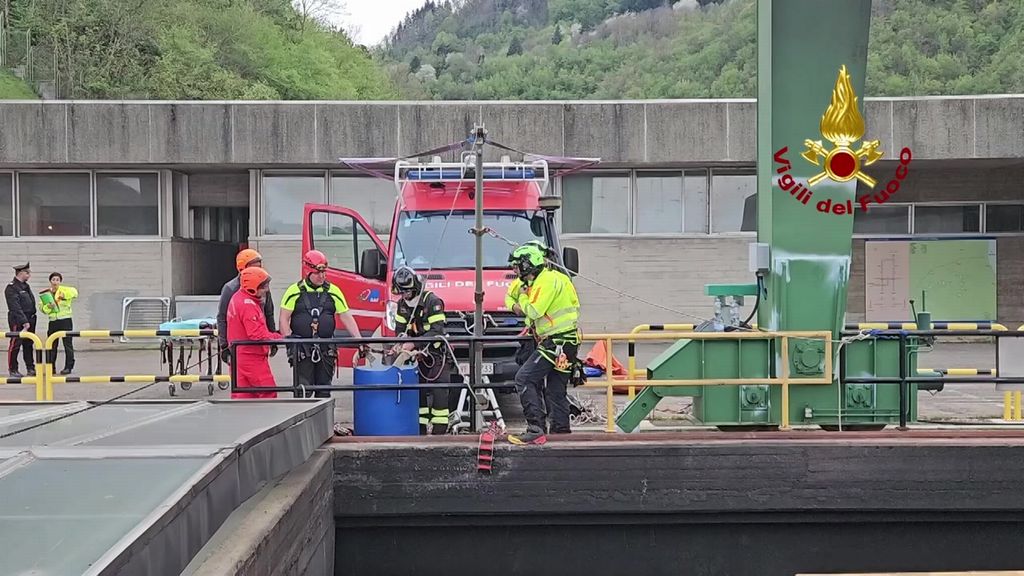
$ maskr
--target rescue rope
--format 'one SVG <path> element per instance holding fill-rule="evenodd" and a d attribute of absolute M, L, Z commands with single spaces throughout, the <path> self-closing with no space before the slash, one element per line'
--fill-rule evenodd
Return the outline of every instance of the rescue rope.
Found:
<path fill-rule="evenodd" d="M 92 404 L 80 410 L 66 414 L 47 420 L 40 422 L 30 426 L 0 435 L 0 440 L 4 439 L 54 423 L 59 421 L 85 412 L 110 403 L 141 391 L 154 385 L 160 382 L 153 382 L 139 387 L 123 394 L 114 397 L 108 400 Z"/>
<path fill-rule="evenodd" d="M 618 295 L 677 315 L 704 323 L 713 322 L 713 320 L 653 302 L 608 285 L 580 273 L 571 271 L 559 263 L 545 256 L 545 262 L 565 273 L 571 277 L 575 276 L 612 292 Z M 491 236 L 504 242 L 514 249 L 523 246 L 503 236 L 492 229 L 486 227 L 485 232 Z M 740 326 L 735 328 L 731 331 L 756 332 L 767 332 L 760 327 L 754 328 Z M 817 338 L 802 336 L 790 336 L 790 340 L 803 340 L 820 342 L 822 338 Z M 871 333 L 869 331 L 862 331 L 858 336 Z"/>

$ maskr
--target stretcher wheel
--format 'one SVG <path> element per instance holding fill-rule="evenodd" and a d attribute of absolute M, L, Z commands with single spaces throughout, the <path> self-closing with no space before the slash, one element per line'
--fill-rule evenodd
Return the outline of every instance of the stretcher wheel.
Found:
<path fill-rule="evenodd" d="M 217 384 L 219 389 L 223 391 L 228 389 L 230 384 L 229 382 L 218 382 Z"/>
<path fill-rule="evenodd" d="M 169 395 L 173 397 L 174 396 L 176 395 L 176 390 L 175 385 L 172 383 L 168 385 Z"/>
<path fill-rule="evenodd" d="M 183 391 L 188 391 L 191 389 L 192 383 L 190 382 L 181 382 L 180 385 Z"/>
<path fill-rule="evenodd" d="M 214 385 L 213 383 L 209 383 L 208 386 L 208 394 L 209 396 L 213 396 L 214 392 Z"/>

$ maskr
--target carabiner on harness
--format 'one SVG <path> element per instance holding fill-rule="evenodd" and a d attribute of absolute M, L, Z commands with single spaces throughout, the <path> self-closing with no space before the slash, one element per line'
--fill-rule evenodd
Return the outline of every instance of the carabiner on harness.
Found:
<path fill-rule="evenodd" d="M 319 344 L 314 344 L 311 353 L 310 358 L 313 363 L 319 363 L 321 360 L 321 352 Z"/>

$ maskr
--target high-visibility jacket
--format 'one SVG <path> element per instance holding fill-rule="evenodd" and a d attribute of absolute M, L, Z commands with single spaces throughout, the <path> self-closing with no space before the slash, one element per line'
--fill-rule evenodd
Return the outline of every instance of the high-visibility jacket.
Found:
<path fill-rule="evenodd" d="M 39 296 L 40 302 L 40 309 L 47 314 L 50 320 L 58 320 L 72 318 L 72 303 L 78 296 L 78 292 L 75 288 L 65 285 L 59 285 L 55 293 L 49 288 L 40 292 Z M 53 304 L 48 303 L 52 296 Z"/>
<path fill-rule="evenodd" d="M 518 301 L 523 284 L 522 279 L 516 278 L 510 285 L 505 296 L 505 306 L 509 311 L 513 311 L 514 306 Z M 527 327 L 531 326 L 531 321 L 527 316 L 524 320 Z"/>
<path fill-rule="evenodd" d="M 528 294 L 519 294 L 518 303 L 527 318 L 532 323 L 536 336 L 542 339 L 550 336 L 574 333 L 578 330 L 579 310 L 579 302 L 577 293 L 568 276 L 555 270 L 543 269 L 531 283 Z"/>

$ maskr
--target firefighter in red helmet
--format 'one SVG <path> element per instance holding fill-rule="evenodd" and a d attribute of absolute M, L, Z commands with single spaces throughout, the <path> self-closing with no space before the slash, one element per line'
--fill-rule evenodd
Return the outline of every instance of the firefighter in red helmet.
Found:
<path fill-rule="evenodd" d="M 281 299 L 280 329 L 286 338 L 333 338 L 339 321 L 353 338 L 360 338 L 360 331 L 349 309 L 345 296 L 337 286 L 327 281 L 326 274 L 328 263 L 326 256 L 318 250 L 308 250 L 303 257 L 303 280 L 289 286 Z M 331 397 L 328 391 L 300 392 L 303 386 L 330 386 L 337 363 L 337 345 L 312 344 L 288 347 L 289 363 L 297 368 L 296 396 L 315 397 Z"/>
<path fill-rule="evenodd" d="M 240 288 L 232 297 L 229 303 L 227 313 L 227 339 L 230 344 L 237 341 L 254 340 L 280 340 L 283 336 L 268 329 L 262 301 L 269 295 L 270 276 L 262 267 L 252 267 L 243 269 L 240 273 Z M 276 385 L 269 363 L 268 357 L 270 345 L 257 346 L 243 345 L 236 348 L 236 386 L 240 388 L 267 387 L 275 387 Z M 241 392 L 232 394 L 232 398 L 276 398 L 276 392 Z"/>

